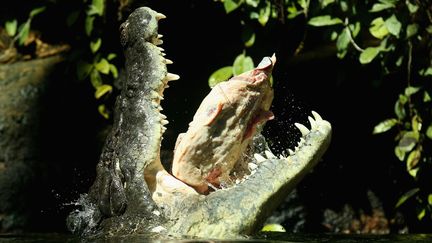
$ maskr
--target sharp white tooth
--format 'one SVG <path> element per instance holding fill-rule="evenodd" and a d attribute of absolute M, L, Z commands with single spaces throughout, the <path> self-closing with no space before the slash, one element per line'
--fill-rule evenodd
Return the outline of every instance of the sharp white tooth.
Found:
<path fill-rule="evenodd" d="M 175 74 L 169 73 L 168 72 L 165 79 L 168 81 L 172 81 L 180 79 L 180 76 Z"/>
<path fill-rule="evenodd" d="M 160 13 L 156 13 L 156 17 L 155 15 L 156 20 L 159 20 L 167 18 L 166 17 L 164 14 Z"/>
<path fill-rule="evenodd" d="M 159 98 L 160 95 L 159 94 L 157 91 L 152 90 L 151 93 L 151 97 L 155 99 L 158 98 Z"/>
<path fill-rule="evenodd" d="M 278 158 L 270 151 L 266 150 L 265 153 L 267 157 L 267 158 L 271 159 Z"/>
<path fill-rule="evenodd" d="M 316 122 L 312 117 L 308 116 L 308 119 L 310 123 L 311 127 L 311 129 L 315 129 L 316 127 Z"/>
<path fill-rule="evenodd" d="M 170 122 L 167 120 L 163 120 L 165 119 L 161 120 L 161 124 L 164 125 L 166 125 Z"/>
<path fill-rule="evenodd" d="M 284 159 L 286 158 L 282 155 L 279 155 L 279 159 Z"/>
<path fill-rule="evenodd" d="M 159 45 L 163 44 L 163 40 L 157 39 L 154 41 L 154 45 Z M 161 49 L 162 49 L 162 48 L 161 47 Z"/>
<path fill-rule="evenodd" d="M 288 149 L 289 154 L 292 155 L 295 153 L 292 149 Z"/>
<path fill-rule="evenodd" d="M 161 54 L 163 57 L 167 55 L 166 54 L 162 52 L 161 53 Z"/>
<path fill-rule="evenodd" d="M 165 58 L 164 61 L 165 64 L 173 64 L 173 62 L 169 59 Z"/>
<path fill-rule="evenodd" d="M 166 131 L 166 127 L 162 126 L 162 132 L 165 132 Z"/>
<path fill-rule="evenodd" d="M 257 161 L 259 163 L 260 163 L 266 160 L 266 158 L 265 158 L 261 155 L 257 153 L 256 154 L 255 152 L 254 157 Z"/>
<path fill-rule="evenodd" d="M 255 170 L 258 166 L 256 164 L 252 163 L 248 163 L 248 167 L 250 171 L 251 171 Z"/>
<path fill-rule="evenodd" d="M 162 52 L 166 51 L 162 48 L 160 47 L 159 47 L 157 48 Z"/>
<path fill-rule="evenodd" d="M 162 119 L 166 119 L 167 117 L 167 116 L 161 113 L 160 116 Z"/>
<path fill-rule="evenodd" d="M 313 111 L 312 110 L 312 115 L 313 115 L 316 121 L 319 121 L 324 120 L 322 118 L 317 112 Z"/>
<path fill-rule="evenodd" d="M 304 138 L 300 138 L 300 142 L 298 143 L 303 144 L 305 143 L 305 139 Z"/>
<path fill-rule="evenodd" d="M 163 37 L 163 35 L 162 34 L 158 34 L 157 37 L 158 39 L 159 37 L 159 39 Z"/>
<path fill-rule="evenodd" d="M 303 137 L 304 136 L 305 136 L 310 132 L 309 129 L 302 124 L 298 123 L 293 124 L 299 129 Z"/>

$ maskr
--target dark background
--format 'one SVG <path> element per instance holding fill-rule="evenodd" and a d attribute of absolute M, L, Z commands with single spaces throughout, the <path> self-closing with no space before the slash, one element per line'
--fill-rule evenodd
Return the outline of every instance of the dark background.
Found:
<path fill-rule="evenodd" d="M 287 146 L 292 148 L 300 134 L 292 124 L 299 121 L 308 126 L 307 117 L 313 109 L 333 125 L 332 143 L 322 160 L 298 187 L 299 200 L 304 205 L 308 220 L 303 230 L 307 232 L 322 232 L 323 211 L 329 208 L 339 212 L 346 203 L 356 209 L 371 210 L 366 191 L 372 190 L 383 204 L 388 217 L 393 217 L 395 213 L 394 205 L 402 194 L 413 187 L 413 181 L 405 170 L 405 164 L 397 160 L 393 153 L 393 134 L 372 135 L 373 128 L 378 122 L 393 116 L 393 105 L 403 88 L 404 75 L 396 74 L 383 80 L 379 79 L 382 71 L 378 64 L 361 66 L 354 56 L 341 60 L 337 59 L 334 52 L 314 58 L 300 58 L 293 55 L 305 31 L 304 23 L 300 22 L 285 25 L 270 23 L 268 28 L 258 28 L 257 41 L 253 49 L 247 50 L 247 54 L 253 57 L 255 64 L 263 57 L 276 53 L 277 63 L 273 74 L 275 82 L 275 97 L 273 109 L 276 119 L 267 123 L 265 133 L 276 153 Z M 26 229 L 30 231 L 65 231 L 65 217 L 74 207 L 73 203 L 81 193 L 85 193 L 92 183 L 105 129 L 109 127 L 110 121 L 103 118 L 97 113 L 97 103 L 93 97 L 93 89 L 89 83 L 76 81 L 63 73 L 66 65 L 53 74 L 55 81 L 46 100 L 46 109 L 42 116 L 44 138 L 41 142 L 43 158 L 49 165 L 49 169 L 39 176 L 43 178 L 28 189 L 29 211 L 33 215 Z M 232 64 L 233 59 L 244 50 L 241 35 L 240 13 L 234 12 L 227 15 L 219 2 L 207 0 L 187 0 L 177 1 L 160 0 L 148 2 L 147 6 L 166 15 L 168 19 L 160 20 L 159 32 L 164 35 L 164 47 L 168 58 L 175 62 L 168 67 L 170 72 L 181 75 L 181 79 L 172 83 L 165 93 L 165 99 L 162 105 L 170 123 L 163 144 L 163 148 L 172 148 L 177 134 L 185 130 L 200 102 L 209 91 L 207 81 L 210 74 L 218 68 Z M 329 48 L 318 29 L 307 27 L 308 31 L 304 49 L 300 55 L 307 53 L 320 53 L 320 48 Z M 430 230 L 415 220 L 415 213 L 402 209 L 411 232 L 426 232 Z M 118 43 L 118 26 L 113 26 L 109 33 L 113 43 Z M 34 24 L 43 28 L 58 28 L 42 18 Z"/>

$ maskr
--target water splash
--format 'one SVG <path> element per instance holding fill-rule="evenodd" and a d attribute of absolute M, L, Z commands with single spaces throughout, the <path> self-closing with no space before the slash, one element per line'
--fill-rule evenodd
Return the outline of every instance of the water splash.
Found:
<path fill-rule="evenodd" d="M 96 205 L 92 203 L 88 195 L 89 194 L 81 194 L 79 198 L 74 202 L 68 204 L 73 205 L 79 208 L 70 213 L 66 220 L 67 227 L 72 233 L 82 235 L 87 235 L 94 234 L 95 230 L 99 223 L 102 217 L 99 210 Z"/>

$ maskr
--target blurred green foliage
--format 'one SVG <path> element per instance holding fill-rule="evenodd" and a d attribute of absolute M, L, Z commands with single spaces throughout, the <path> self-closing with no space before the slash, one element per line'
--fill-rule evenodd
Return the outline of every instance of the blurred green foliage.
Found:
<path fill-rule="evenodd" d="M 302 0 L 221 0 L 227 14 L 234 12 L 242 12 L 245 17 L 241 20 L 245 30 L 242 38 L 245 44 L 245 48 L 254 48 L 254 42 L 262 37 L 255 34 L 258 27 L 248 24 L 252 20 L 256 20 L 263 28 L 271 20 L 276 20 L 283 24 L 289 23 L 303 17 L 306 31 L 314 31 L 320 29 L 325 29 L 324 35 L 331 33 L 327 37 L 335 44 L 337 58 L 344 59 L 351 53 L 350 58 L 354 56 L 361 65 L 380 64 L 382 72 L 382 79 L 393 73 L 398 73 L 405 76 L 405 86 L 393 106 L 395 117 L 385 118 L 374 127 L 372 134 L 378 134 L 393 130 L 395 134 L 395 145 L 394 152 L 397 159 L 405 163 L 407 173 L 413 178 L 414 184 L 431 175 L 419 173 L 432 163 L 432 106 L 431 102 L 432 86 L 432 9 L 429 1 L 403 0 L 370 0 L 366 1 L 346 0 L 322 0 L 316 1 Z M 424 186 L 419 185 L 403 194 L 395 206 L 400 207 L 408 200 L 415 200 L 417 206 L 416 213 L 419 220 L 427 216 L 432 218 L 432 185 Z M 212 74 L 209 80 L 210 86 L 214 86 L 215 82 L 225 80 L 235 72 L 228 67 L 224 67 Z M 299 43 L 299 47 L 294 55 L 301 51 L 304 43 Z M 235 59 L 245 57 L 246 51 Z"/>
<path fill-rule="evenodd" d="M 118 14 L 121 10 L 122 6 L 120 0 L 116 5 L 108 1 L 102 0 L 81 0 L 77 1 L 57 0 L 51 1 L 41 1 L 32 3 L 33 7 L 29 14 L 28 18 L 18 26 L 18 18 L 15 16 L 10 16 L 4 23 L 4 28 L 9 36 L 13 37 L 12 45 L 23 45 L 29 37 L 29 34 L 32 29 L 31 24 L 34 17 L 38 15 L 46 21 L 55 22 L 57 26 L 48 30 L 44 30 L 44 35 L 59 35 L 62 41 L 67 41 L 67 44 L 72 46 L 71 51 L 66 55 L 67 59 L 74 68 L 70 70 L 77 80 L 86 80 L 90 82 L 94 89 L 94 97 L 99 101 L 98 110 L 101 115 L 108 119 L 111 113 L 110 106 L 105 103 L 113 90 L 113 82 L 118 76 L 118 65 L 119 61 L 116 61 L 120 48 L 113 46 L 111 32 L 106 29 L 111 30 L 113 22 L 117 23 L 122 20 L 116 18 L 115 11 L 107 11 L 108 6 L 113 7 L 117 6 Z"/>

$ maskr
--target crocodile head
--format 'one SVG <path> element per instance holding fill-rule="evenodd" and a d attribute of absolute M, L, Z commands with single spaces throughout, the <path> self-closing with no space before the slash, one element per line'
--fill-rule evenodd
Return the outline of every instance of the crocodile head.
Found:
<path fill-rule="evenodd" d="M 159 159 L 161 140 L 167 121 L 161 113 L 160 101 L 168 82 L 180 78 L 167 72 L 166 64 L 172 63 L 158 45 L 162 44 L 161 36 L 157 34 L 157 22 L 166 16 L 144 7 L 135 10 L 121 27 L 122 41 L 125 51 L 127 77 L 117 101 L 113 129 L 107 140 L 97 167 L 97 176 L 89 192 L 90 203 L 92 212 L 82 213 L 75 211 L 68 218 L 69 229 L 78 232 L 94 232 L 88 228 L 111 234 L 126 234 L 152 232 L 164 235 L 205 237 L 210 238 L 230 238 L 254 233 L 273 210 L 320 159 L 330 143 L 331 125 L 315 112 L 309 117 L 310 127 L 295 123 L 302 135 L 295 150 L 287 150 L 288 157 L 272 153 L 259 133 L 260 127 L 274 116 L 269 109 L 273 98 L 273 91 L 269 83 L 269 78 L 276 62 L 276 56 L 265 57 L 255 69 L 232 78 L 215 86 L 203 101 L 190 124 L 188 131 L 179 138 L 176 146 L 173 164 L 173 175 L 164 169 Z M 92 215 L 85 218 L 81 215 Z"/>

